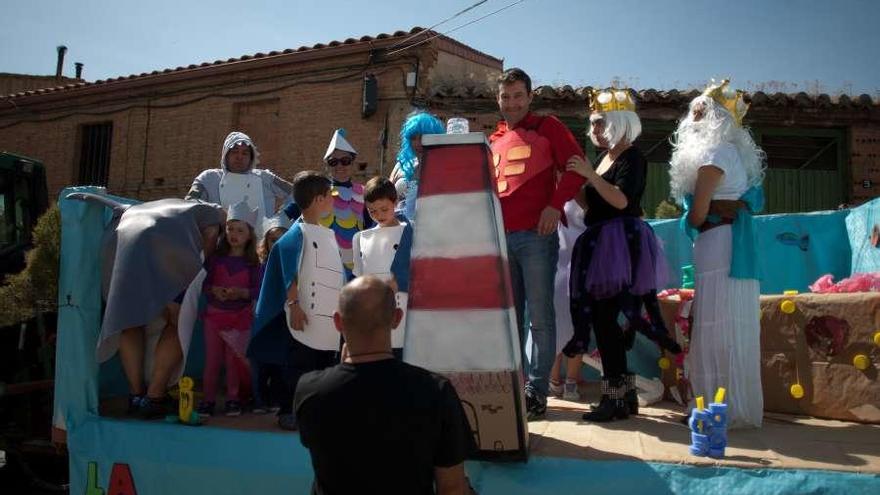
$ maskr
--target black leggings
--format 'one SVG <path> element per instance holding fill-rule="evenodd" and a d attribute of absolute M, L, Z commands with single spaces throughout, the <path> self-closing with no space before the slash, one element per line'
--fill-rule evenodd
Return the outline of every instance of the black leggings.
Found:
<path fill-rule="evenodd" d="M 312 371 L 321 370 L 339 363 L 341 354 L 337 351 L 330 351 L 313 349 L 291 338 L 287 362 L 282 371 L 285 385 L 281 399 L 279 415 L 293 412 L 293 402 L 298 382 L 302 375 Z"/>
<path fill-rule="evenodd" d="M 620 296 L 591 302 L 591 310 L 593 325 L 593 330 L 596 336 L 597 347 L 601 356 L 604 378 L 609 379 L 618 379 L 628 372 L 627 368 L 625 336 L 618 322 L 621 311 Z"/>

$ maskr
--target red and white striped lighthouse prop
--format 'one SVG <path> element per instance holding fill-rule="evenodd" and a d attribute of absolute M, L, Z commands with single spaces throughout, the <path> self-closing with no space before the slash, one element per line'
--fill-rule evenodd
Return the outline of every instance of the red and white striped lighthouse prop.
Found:
<path fill-rule="evenodd" d="M 424 155 L 419 167 L 419 184 L 410 272 L 410 288 L 404 352 L 405 361 L 445 375 L 455 386 L 470 422 L 481 459 L 526 459 L 528 450 L 528 432 L 525 420 L 521 362 L 501 210 L 495 191 L 491 151 L 483 133 L 423 136 Z"/>

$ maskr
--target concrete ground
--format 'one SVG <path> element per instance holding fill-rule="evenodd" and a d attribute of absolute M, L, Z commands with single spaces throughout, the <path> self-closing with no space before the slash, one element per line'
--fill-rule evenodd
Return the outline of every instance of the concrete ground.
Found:
<path fill-rule="evenodd" d="M 551 398 L 548 405 L 548 414 L 544 420 L 529 423 L 531 455 L 604 460 L 637 460 L 685 464 L 755 468 L 820 469 L 866 473 L 880 473 L 880 426 L 769 413 L 765 413 L 762 429 L 730 430 L 725 458 L 718 460 L 689 454 L 690 430 L 679 421 L 685 415 L 682 407 L 670 402 L 662 402 L 640 409 L 640 414 L 627 420 L 598 424 L 584 422 L 580 416 L 589 409 L 587 400 L 572 402 Z M 581 394 L 591 401 L 598 402 L 598 384 L 591 383 L 581 387 Z"/>

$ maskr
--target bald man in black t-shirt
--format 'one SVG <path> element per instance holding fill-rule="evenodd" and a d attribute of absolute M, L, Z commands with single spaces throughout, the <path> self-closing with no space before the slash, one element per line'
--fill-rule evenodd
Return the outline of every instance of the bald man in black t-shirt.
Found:
<path fill-rule="evenodd" d="M 402 312 L 396 306 L 393 290 L 377 277 L 359 277 L 343 288 L 334 318 L 336 326 L 345 337 L 347 352 L 342 364 L 304 375 L 299 382 L 294 402 L 302 443 L 310 450 L 315 476 L 312 493 L 319 494 L 379 493 L 388 494 L 434 494 L 453 494 L 466 494 L 463 460 L 475 449 L 472 433 L 456 392 L 448 380 L 438 375 L 395 359 L 392 353 L 391 332 L 401 320 Z"/>

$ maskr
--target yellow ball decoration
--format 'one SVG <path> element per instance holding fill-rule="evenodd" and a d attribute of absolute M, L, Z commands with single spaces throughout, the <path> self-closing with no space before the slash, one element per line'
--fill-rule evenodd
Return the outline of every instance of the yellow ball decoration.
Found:
<path fill-rule="evenodd" d="M 858 369 L 862 371 L 867 370 L 871 364 L 870 360 L 867 355 L 863 354 L 857 354 L 853 359 L 853 365 Z"/>
<path fill-rule="evenodd" d="M 793 398 L 797 399 L 801 399 L 804 395 L 804 390 L 802 386 L 798 383 L 791 385 L 790 389 L 790 393 Z"/>
<path fill-rule="evenodd" d="M 794 313 L 796 309 L 796 305 L 793 301 L 789 300 L 785 300 L 780 303 L 780 308 L 783 313 L 790 314 Z"/>
<path fill-rule="evenodd" d="M 662 370 L 666 370 L 670 368 L 671 364 L 670 360 L 669 359 L 665 357 L 661 357 L 658 361 L 658 365 Z"/>
<path fill-rule="evenodd" d="M 880 346 L 880 332 L 876 332 L 873 337 L 873 339 L 874 343 L 878 346 Z"/>

